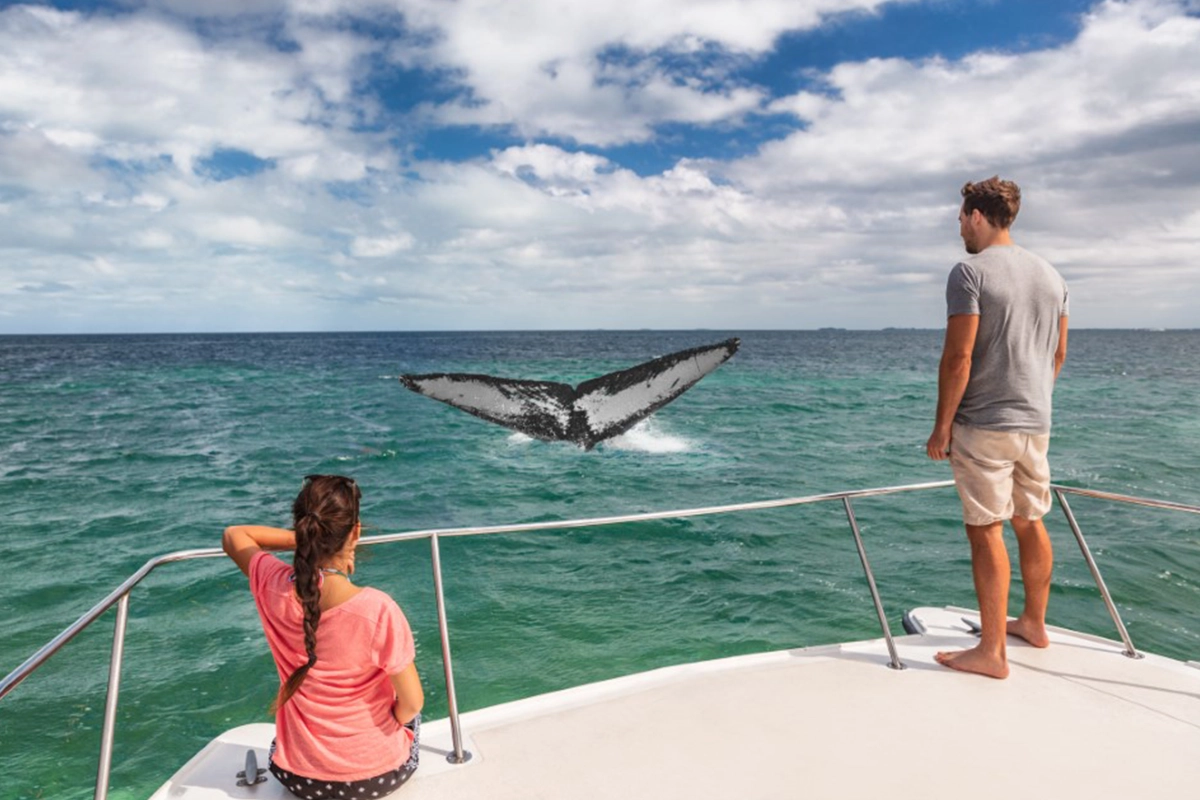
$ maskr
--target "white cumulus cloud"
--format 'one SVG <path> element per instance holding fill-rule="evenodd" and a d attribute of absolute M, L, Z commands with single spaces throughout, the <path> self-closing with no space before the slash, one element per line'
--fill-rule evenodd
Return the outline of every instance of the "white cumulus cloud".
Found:
<path fill-rule="evenodd" d="M 770 56 L 785 33 L 825 26 L 842 13 L 873 14 L 886 6 L 874 0 L 707 0 L 494 3 L 483 0 L 257 0 L 253 2 L 145 0 L 86 13 L 17 4 L 0 10 L 0 331 L 359 328 L 752 327 L 939 325 L 945 274 L 961 252 L 955 219 L 960 184 L 998 172 L 1023 184 L 1026 201 L 1013 235 L 1060 266 L 1072 284 L 1075 325 L 1194 325 L 1200 223 L 1200 24 L 1195 3 L 1145 0 L 1099 2 L 1078 19 L 1078 33 L 1048 47 L 977 51 L 963 57 L 865 58 L 807 71 L 782 91 L 748 80 L 746 67 Z M 451 122 L 483 140 L 498 129 L 507 136 L 458 159 L 430 157 L 420 147 L 422 132 Z M 712 134 L 707 152 L 648 170 L 635 157 L 667 143 L 682 129 Z M 375 83 L 376 71 L 399 67 L 410 82 L 442 75 L 439 89 Z M 413 103 L 388 108 L 392 91 L 412 91 Z M 790 117 L 791 127 L 761 128 L 768 115 Z M 721 147 L 743 136 L 758 144 Z"/>

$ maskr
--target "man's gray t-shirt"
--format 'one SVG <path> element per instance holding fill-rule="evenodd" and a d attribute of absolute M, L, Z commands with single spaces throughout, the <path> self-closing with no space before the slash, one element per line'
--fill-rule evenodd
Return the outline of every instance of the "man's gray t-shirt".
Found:
<path fill-rule="evenodd" d="M 1031 433 L 1049 433 L 1051 425 L 1051 399 L 1054 381 L 1054 356 L 1059 340 L 1060 318 L 1068 315 L 1068 292 L 1064 280 L 1046 260 L 1015 245 L 994 245 L 956 265 L 950 274 L 946 291 L 948 315 L 979 314 L 979 329 L 974 345 L 969 382 L 955 417 L 956 423 L 987 429 Z"/>

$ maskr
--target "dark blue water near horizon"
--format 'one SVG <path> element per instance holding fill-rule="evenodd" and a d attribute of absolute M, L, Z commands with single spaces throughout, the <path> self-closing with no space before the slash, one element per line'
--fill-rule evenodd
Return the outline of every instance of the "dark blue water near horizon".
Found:
<path fill-rule="evenodd" d="M 217 546 L 222 528 L 236 521 L 284 525 L 302 474 L 351 473 L 364 489 L 363 518 L 376 532 L 586 517 L 708 505 L 947 479 L 950 470 L 923 455 L 935 403 L 941 331 L 617 331 L 0 336 L 0 533 L 10 577 L 0 584 L 0 673 L 6 674 L 148 560 L 161 552 Z M 840 504 L 781 511 L 442 542 L 460 705 L 467 709 L 667 664 L 879 635 Z M 238 724 L 266 720 L 274 673 L 241 574 L 223 559 L 165 565 L 133 592 L 111 797 L 144 797 L 214 735 Z M 1076 330 L 1057 390 L 1051 464 L 1058 483 L 1196 504 L 1200 501 L 1200 332 Z M 718 341 L 740 335 L 743 347 L 733 359 L 630 433 L 587 452 L 566 444 L 533 441 L 403 390 L 395 377 L 404 372 L 460 371 L 575 382 L 676 350 Z M 91 796 L 112 627 L 111 612 L 0 703 L 0 799 Z M 1191 660 L 1200 657 L 1200 518 L 1081 500 L 1072 503 L 1137 645 Z M 890 618 L 918 604 L 974 605 L 967 550 L 952 489 L 864 500 L 854 505 Z M 413 623 L 430 719 L 446 714 L 427 545 L 420 542 L 368 549 L 356 577 L 395 595 Z M 1114 637 L 1115 633 L 1058 509 L 1047 519 L 1058 557 L 1051 599 L 1051 622 Z"/>

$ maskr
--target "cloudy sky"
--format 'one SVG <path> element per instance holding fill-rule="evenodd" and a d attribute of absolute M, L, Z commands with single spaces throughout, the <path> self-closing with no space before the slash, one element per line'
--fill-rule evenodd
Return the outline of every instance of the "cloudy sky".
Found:
<path fill-rule="evenodd" d="M 1200 327 L 1200 2 L 1196 0 L 603 0 L 65 0 L 0 5 L 0 333 L 435 329 L 940 327 L 945 275 L 961 253 L 956 218 L 961 183 L 998 173 L 1021 183 L 1026 199 L 1013 236 L 1053 261 L 1071 284 L 1073 327 Z"/>

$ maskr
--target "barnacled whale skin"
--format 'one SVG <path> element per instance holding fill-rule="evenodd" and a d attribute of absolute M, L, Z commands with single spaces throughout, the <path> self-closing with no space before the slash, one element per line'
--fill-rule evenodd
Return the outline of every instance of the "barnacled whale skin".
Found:
<path fill-rule="evenodd" d="M 589 450 L 601 441 L 620 435 L 677 397 L 735 354 L 741 341 L 735 337 L 719 343 L 675 352 L 629 368 L 588 380 L 575 387 L 559 382 L 524 380 L 465 373 L 436 373 L 400 376 L 400 381 L 410 390 L 455 407 L 486 420 L 542 440 L 572 442 Z"/>

